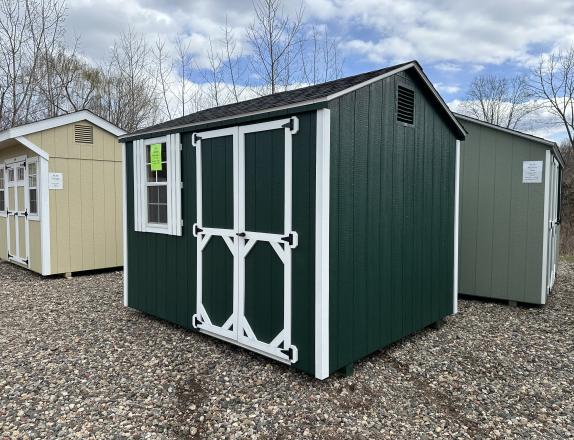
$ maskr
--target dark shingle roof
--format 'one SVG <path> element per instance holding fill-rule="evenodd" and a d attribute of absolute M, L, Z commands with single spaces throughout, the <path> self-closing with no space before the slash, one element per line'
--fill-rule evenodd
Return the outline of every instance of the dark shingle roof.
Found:
<path fill-rule="evenodd" d="M 224 119 L 264 110 L 271 110 L 275 108 L 321 99 L 359 84 L 411 63 L 407 62 L 377 70 L 339 79 L 320 84 L 273 94 L 232 104 L 225 105 L 204 110 L 139 130 L 124 136 L 124 138 L 130 138 L 141 133 L 167 131 L 176 127 L 191 125 L 218 119 Z"/>

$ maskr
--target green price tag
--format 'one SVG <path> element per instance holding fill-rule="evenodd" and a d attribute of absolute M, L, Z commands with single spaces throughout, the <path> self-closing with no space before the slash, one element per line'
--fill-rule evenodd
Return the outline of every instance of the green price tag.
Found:
<path fill-rule="evenodd" d="M 162 144 L 150 144 L 150 153 L 151 171 L 162 171 Z"/>

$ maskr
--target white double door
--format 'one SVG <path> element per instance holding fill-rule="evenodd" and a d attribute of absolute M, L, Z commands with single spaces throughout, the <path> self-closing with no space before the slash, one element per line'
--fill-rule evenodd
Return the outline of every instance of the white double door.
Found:
<path fill-rule="evenodd" d="M 27 163 L 25 158 L 12 159 L 5 163 L 5 177 L 7 216 L 6 229 L 7 227 L 7 252 L 9 260 L 25 266 L 29 266 L 29 225 L 28 220 L 29 206 L 28 193 L 27 189 L 28 185 L 28 178 Z"/>
<path fill-rule="evenodd" d="M 298 235 L 292 228 L 292 136 L 297 132 L 298 122 L 297 117 L 270 122 L 196 133 L 193 141 L 196 151 L 196 197 L 197 221 L 193 228 L 197 241 L 197 312 L 194 316 L 194 326 L 202 331 L 286 363 L 295 363 L 298 357 L 297 349 L 291 342 L 291 284 L 292 250 L 298 245 Z"/>

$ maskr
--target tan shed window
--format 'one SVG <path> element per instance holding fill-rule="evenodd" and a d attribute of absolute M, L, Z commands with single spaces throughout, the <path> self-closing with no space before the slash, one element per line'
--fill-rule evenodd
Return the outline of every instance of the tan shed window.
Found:
<path fill-rule="evenodd" d="M 93 144 L 93 128 L 91 125 L 81 124 L 75 124 L 74 127 L 74 135 L 76 143 L 82 143 Z"/>
<path fill-rule="evenodd" d="M 37 163 L 34 159 L 34 161 L 29 161 L 28 166 L 28 176 L 29 184 L 28 188 L 29 194 L 29 214 L 35 216 L 33 215 L 38 215 L 38 196 L 37 173 Z"/>

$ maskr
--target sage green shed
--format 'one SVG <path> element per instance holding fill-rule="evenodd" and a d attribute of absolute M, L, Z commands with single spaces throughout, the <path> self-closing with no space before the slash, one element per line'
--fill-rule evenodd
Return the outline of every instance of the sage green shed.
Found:
<path fill-rule="evenodd" d="M 355 361 L 456 311 L 456 298 L 458 151 L 464 130 L 415 61 L 325 83 L 202 111 L 124 136 L 125 154 L 126 247 L 124 296 L 125 305 L 260 354 L 323 379 L 343 368 L 348 372 Z"/>
<path fill-rule="evenodd" d="M 504 128 L 462 115 L 456 115 L 468 133 L 461 150 L 459 288 L 461 294 L 500 299 L 515 302 L 545 304 L 554 283 L 559 256 L 560 218 L 560 185 L 563 160 L 556 143 L 520 132 Z"/>

